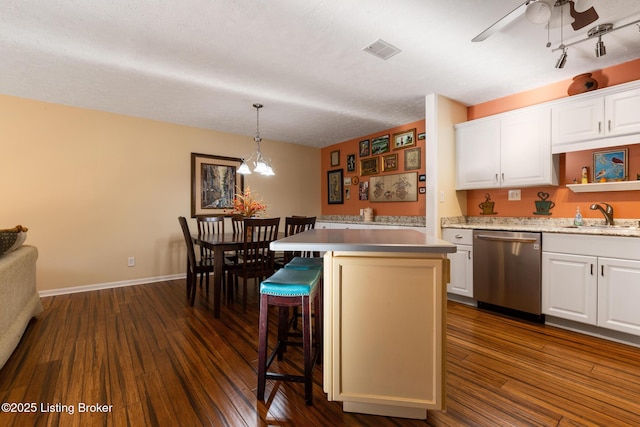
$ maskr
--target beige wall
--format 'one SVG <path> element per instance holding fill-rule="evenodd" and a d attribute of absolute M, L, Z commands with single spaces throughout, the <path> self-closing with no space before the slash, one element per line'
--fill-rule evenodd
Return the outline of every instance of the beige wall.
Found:
<path fill-rule="evenodd" d="M 82 286 L 132 283 L 184 273 L 185 253 L 177 217 L 190 215 L 190 152 L 237 157 L 250 153 L 256 147 L 251 137 L 194 128 L 0 95 L 0 229 L 22 224 L 30 229 L 26 244 L 35 245 L 39 251 L 37 269 L 38 289 L 42 291 Z M 262 150 L 273 159 L 275 177 L 248 176 L 245 182 L 269 205 L 268 216 L 320 215 L 320 150 L 299 145 L 263 140 Z M 136 256 L 136 267 L 127 267 L 128 256 Z"/>

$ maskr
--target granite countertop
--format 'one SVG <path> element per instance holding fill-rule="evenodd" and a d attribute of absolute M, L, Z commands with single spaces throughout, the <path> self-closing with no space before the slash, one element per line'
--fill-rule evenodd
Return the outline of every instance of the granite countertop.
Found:
<path fill-rule="evenodd" d="M 604 221 L 599 219 L 585 219 L 582 227 L 573 227 L 573 218 L 543 218 L 507 217 L 450 217 L 441 219 L 442 228 L 474 229 L 495 230 L 518 231 L 596 235 L 635 237 L 640 237 L 640 219 L 624 219 L 614 220 L 614 226 L 604 226 Z"/>
<path fill-rule="evenodd" d="M 425 234 L 419 231 L 408 229 L 338 229 L 313 229 L 274 241 L 270 244 L 270 248 L 275 251 L 334 251 L 357 252 L 440 253 L 456 253 L 456 246 L 450 243 Z"/>
<path fill-rule="evenodd" d="M 317 222 L 342 223 L 356 224 L 379 225 L 409 226 L 416 227 L 424 227 L 426 224 L 426 218 L 423 216 L 374 216 L 374 222 L 364 222 L 363 217 L 359 215 L 322 215 L 317 217 Z"/>

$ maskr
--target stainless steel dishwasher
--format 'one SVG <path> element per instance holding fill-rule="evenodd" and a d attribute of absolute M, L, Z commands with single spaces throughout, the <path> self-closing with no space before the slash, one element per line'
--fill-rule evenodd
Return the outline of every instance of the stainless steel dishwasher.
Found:
<path fill-rule="evenodd" d="M 541 233 L 474 230 L 473 235 L 473 275 L 474 297 L 478 302 L 479 307 L 500 311 L 537 321 L 544 321 L 541 311 Z"/>

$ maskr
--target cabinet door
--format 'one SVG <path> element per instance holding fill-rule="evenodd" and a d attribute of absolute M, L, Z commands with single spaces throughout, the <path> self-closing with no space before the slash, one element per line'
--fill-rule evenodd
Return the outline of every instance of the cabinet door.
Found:
<path fill-rule="evenodd" d="M 500 150 L 500 123 L 497 119 L 468 124 L 456 128 L 456 190 L 494 188 L 499 186 Z"/>
<path fill-rule="evenodd" d="M 500 177 L 501 185 L 510 187 L 519 186 L 528 186 L 544 184 L 558 184 L 553 178 L 551 146 L 551 116 L 550 109 L 529 111 L 506 117 L 501 120 L 500 138 L 501 156 L 501 173 Z"/>
<path fill-rule="evenodd" d="M 613 136 L 629 134 L 640 133 L 640 87 L 639 89 L 631 90 L 610 95 L 605 97 L 606 129 L 607 136 Z"/>
<path fill-rule="evenodd" d="M 447 255 L 450 260 L 450 281 L 447 285 L 447 292 L 471 298 L 473 298 L 473 247 L 466 245 L 457 245 L 457 253 L 449 254 Z"/>
<path fill-rule="evenodd" d="M 597 312 L 598 306 L 597 257 L 546 252 L 542 253 L 542 313 L 549 315 L 594 325 L 597 323 Z"/>
<path fill-rule="evenodd" d="M 604 127 L 603 123 L 604 115 L 604 101 L 602 97 L 595 97 L 575 102 L 568 102 L 552 108 L 552 144 L 554 147 L 573 142 L 598 138 L 604 135 Z"/>
<path fill-rule="evenodd" d="M 640 261 L 626 260 L 611 258 L 599 258 L 598 272 L 599 276 L 598 291 L 598 326 L 604 327 L 640 336 L 640 311 L 637 306 L 640 299 Z"/>

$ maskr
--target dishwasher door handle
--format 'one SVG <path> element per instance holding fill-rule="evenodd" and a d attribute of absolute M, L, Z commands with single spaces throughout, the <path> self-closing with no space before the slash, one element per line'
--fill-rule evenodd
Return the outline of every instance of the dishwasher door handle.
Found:
<path fill-rule="evenodd" d="M 538 238 L 524 238 L 504 237 L 488 235 L 482 235 L 480 234 L 475 236 L 478 239 L 483 240 L 496 241 L 507 242 L 530 243 L 536 243 Z"/>

